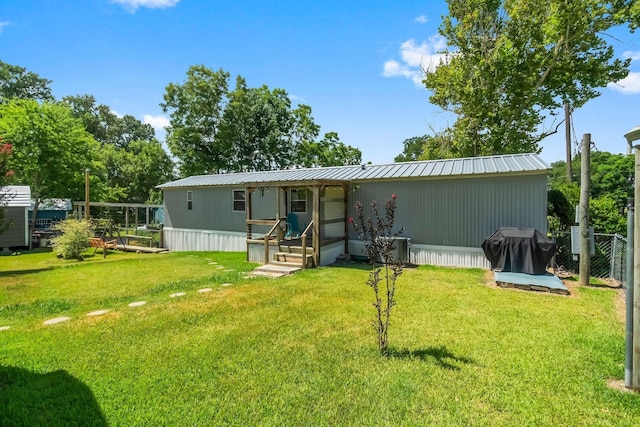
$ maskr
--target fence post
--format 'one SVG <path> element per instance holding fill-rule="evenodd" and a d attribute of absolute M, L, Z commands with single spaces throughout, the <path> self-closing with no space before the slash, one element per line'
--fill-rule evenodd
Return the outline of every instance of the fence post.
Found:
<path fill-rule="evenodd" d="M 609 278 L 615 278 L 615 265 L 617 254 L 617 245 L 618 239 L 617 234 L 614 234 L 613 239 L 612 246 L 612 250 L 610 260 L 610 265 Z"/>

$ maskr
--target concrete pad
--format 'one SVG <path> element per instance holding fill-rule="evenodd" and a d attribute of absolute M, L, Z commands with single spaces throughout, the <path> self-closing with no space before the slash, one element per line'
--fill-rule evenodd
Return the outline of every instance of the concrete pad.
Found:
<path fill-rule="evenodd" d="M 137 307 L 142 306 L 146 304 L 146 301 L 137 301 L 139 302 L 134 302 L 127 305 L 130 307 Z"/>
<path fill-rule="evenodd" d="M 10 326 L 2 326 L 1 328 L 0 326 L 0 331 L 2 331 L 10 329 Z"/>
<path fill-rule="evenodd" d="M 502 287 L 514 287 L 520 289 L 527 290 L 544 291 L 568 295 L 569 291 L 563 283 L 561 279 L 551 273 L 547 273 L 543 275 L 531 275 L 522 273 L 506 272 L 499 272 L 494 272 L 494 277 L 497 284 Z"/>
<path fill-rule="evenodd" d="M 58 317 L 56 318 L 50 319 L 43 322 L 44 325 L 50 325 L 68 321 L 72 319 L 69 317 Z"/>
<path fill-rule="evenodd" d="M 105 309 L 106 310 L 99 310 L 88 313 L 87 312 L 87 316 L 99 316 L 107 313 L 110 311 Z"/>
<path fill-rule="evenodd" d="M 178 292 L 176 293 L 175 293 L 168 295 L 172 298 L 181 297 L 186 295 L 186 292 Z"/>
<path fill-rule="evenodd" d="M 205 288 L 197 290 L 198 293 L 205 293 L 210 292 L 214 289 L 210 288 Z"/>

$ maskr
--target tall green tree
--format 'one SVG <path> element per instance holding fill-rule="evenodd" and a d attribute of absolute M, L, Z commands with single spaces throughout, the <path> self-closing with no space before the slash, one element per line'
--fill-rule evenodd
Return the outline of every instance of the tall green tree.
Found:
<path fill-rule="evenodd" d="M 598 88 L 623 78 L 628 74 L 629 61 L 614 59 L 613 49 L 602 34 L 613 26 L 625 23 L 634 24 L 630 13 L 634 0 L 602 2 L 591 0 L 449 0 L 449 13 L 440 27 L 440 33 L 447 39 L 448 47 L 446 61 L 426 76 L 424 83 L 432 93 L 429 101 L 459 116 L 452 129 L 453 135 L 451 156 L 460 157 L 539 151 L 539 141 L 557 131 L 557 126 L 543 126 L 547 117 L 557 114 L 565 102 L 576 108 L 599 95 Z"/>
<path fill-rule="evenodd" d="M 229 163 L 226 170 L 235 171 L 249 171 L 279 169 L 287 168 L 291 165 L 293 156 L 290 131 L 292 127 L 291 102 L 286 92 L 281 89 L 270 89 L 264 85 L 258 88 L 248 88 L 245 81 L 242 77 L 238 77 L 235 89 L 228 94 L 228 103 L 223 112 L 218 139 L 221 142 L 217 145 L 230 149 Z"/>
<path fill-rule="evenodd" d="M 12 153 L 8 164 L 13 173 L 13 182 L 31 186 L 32 197 L 35 201 L 32 219 L 34 225 L 40 201 L 44 198 L 68 198 L 79 200 L 84 199 L 84 175 L 87 168 L 99 171 L 103 166 L 97 159 L 98 144 L 85 129 L 82 122 L 73 116 L 70 108 L 66 105 L 45 103 L 39 103 L 34 100 L 25 100 L 15 99 L 0 105 L 0 136 L 8 143 L 12 145 Z"/>
<path fill-rule="evenodd" d="M 230 147 L 220 145 L 220 140 L 216 137 L 219 131 L 219 126 L 227 100 L 229 73 L 223 70 L 213 71 L 202 65 L 190 67 L 187 72 L 187 79 L 182 83 L 171 83 L 165 87 L 164 102 L 160 104 L 165 113 L 169 112 L 170 118 L 170 126 L 167 132 L 167 143 L 173 155 L 178 158 L 180 171 L 183 176 L 208 173 L 218 173 L 227 170 Z"/>
<path fill-rule="evenodd" d="M 339 164 L 355 164 L 361 161 L 361 151 L 341 142 L 335 132 L 325 133 L 323 138 L 319 140 L 320 128 L 314 121 L 309 106 L 299 105 L 294 109 L 288 94 L 284 89 L 271 89 L 265 85 L 255 88 L 249 88 L 241 76 L 236 77 L 236 87 L 231 91 L 227 90 L 229 74 L 221 70 L 215 72 L 203 66 L 193 66 L 188 70 L 186 81 L 182 84 L 168 84 L 162 105 L 164 112 L 170 112 L 171 124 L 168 135 L 168 144 L 174 156 L 179 159 L 180 173 L 185 175 L 278 169 L 308 166 L 327 166 Z"/>
<path fill-rule="evenodd" d="M 0 103 L 6 102 L 11 99 L 33 99 L 41 101 L 53 101 L 53 96 L 50 87 L 51 81 L 41 77 L 35 73 L 28 71 L 24 68 L 19 66 L 9 64 L 0 60 Z"/>
<path fill-rule="evenodd" d="M 130 143 L 134 141 L 150 141 L 155 139 L 155 132 L 152 126 L 144 123 L 130 115 L 119 116 L 112 111 L 109 107 L 103 104 L 98 104 L 94 96 L 86 94 L 85 95 L 69 96 L 63 97 L 63 101 L 71 106 L 75 117 L 80 118 L 83 122 L 87 131 L 92 134 L 95 140 L 104 144 L 110 144 L 120 148 L 127 149 Z"/>
<path fill-rule="evenodd" d="M 92 95 L 66 96 L 62 101 L 70 106 L 74 116 L 82 120 L 86 129 L 101 144 L 100 159 L 105 165 L 104 173 L 99 178 L 103 185 L 102 200 L 112 202 L 145 203 L 151 201 L 158 202 L 158 192 L 155 187 L 174 178 L 173 171 L 175 165 L 160 143 L 155 138 L 155 132 L 153 128 L 130 115 L 118 116 L 106 105 L 98 104 Z"/>
<path fill-rule="evenodd" d="M 626 218 L 625 209 L 628 198 L 633 197 L 634 191 L 634 157 L 630 155 L 618 154 L 596 151 L 591 154 L 591 165 L 590 202 L 591 208 L 590 217 L 596 232 L 626 234 Z M 566 166 L 564 161 L 552 163 L 552 171 L 550 175 L 549 206 L 548 213 L 552 226 L 556 229 L 564 230 L 574 225 L 575 207 L 579 203 L 580 185 L 575 182 L 567 182 L 564 175 Z M 573 158 L 574 169 L 580 174 L 580 155 Z"/>

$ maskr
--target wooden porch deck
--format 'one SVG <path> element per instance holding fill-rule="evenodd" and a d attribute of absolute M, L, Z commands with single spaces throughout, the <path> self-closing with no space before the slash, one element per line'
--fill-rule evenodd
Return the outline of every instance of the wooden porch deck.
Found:
<path fill-rule="evenodd" d="M 160 248 L 141 246 L 117 244 L 115 249 L 122 251 L 128 252 L 155 253 L 168 252 L 168 249 L 164 248 Z"/>

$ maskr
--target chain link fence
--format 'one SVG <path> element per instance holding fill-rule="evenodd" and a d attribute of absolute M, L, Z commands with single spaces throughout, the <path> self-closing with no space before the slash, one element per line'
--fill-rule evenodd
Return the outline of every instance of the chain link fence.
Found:
<path fill-rule="evenodd" d="M 590 275 L 593 277 L 613 279 L 621 283 L 626 281 L 627 255 L 627 238 L 618 234 L 610 234 L 594 233 L 595 254 L 591 259 L 591 268 Z M 571 237 L 571 232 L 560 232 L 556 231 L 552 233 L 552 238 L 556 244 L 557 248 L 552 262 L 555 269 L 561 269 L 571 273 L 579 274 L 579 256 L 572 254 Z"/>

